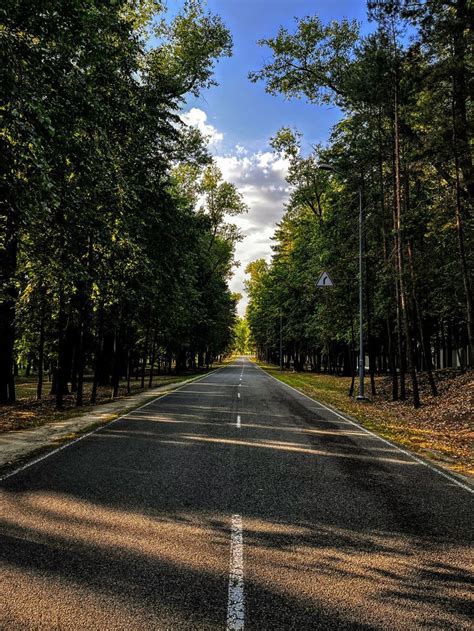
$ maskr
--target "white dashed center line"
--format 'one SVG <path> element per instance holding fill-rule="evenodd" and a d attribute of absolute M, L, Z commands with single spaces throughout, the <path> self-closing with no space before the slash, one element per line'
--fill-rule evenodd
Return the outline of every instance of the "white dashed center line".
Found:
<path fill-rule="evenodd" d="M 240 415 L 237 415 L 236 425 L 239 430 L 241 427 L 241 419 Z"/>
<path fill-rule="evenodd" d="M 243 631 L 244 627 L 245 608 L 244 605 L 244 584 L 243 561 L 243 540 L 242 517 L 239 515 L 232 515 L 231 536 L 230 563 L 228 596 L 227 619 L 226 631 Z"/>

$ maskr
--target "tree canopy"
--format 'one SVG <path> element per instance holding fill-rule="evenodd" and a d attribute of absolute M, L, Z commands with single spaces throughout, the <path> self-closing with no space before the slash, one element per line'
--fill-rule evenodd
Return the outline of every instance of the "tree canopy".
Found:
<path fill-rule="evenodd" d="M 463 368 L 474 363 L 474 329 L 472 305 L 472 279 L 474 244 L 472 217 L 472 39 L 467 1 L 435 2 L 369 2 L 369 12 L 377 27 L 369 36 L 360 36 L 357 24 L 344 21 L 324 25 L 318 16 L 298 19 L 293 34 L 282 28 L 276 36 L 261 42 L 271 49 L 272 58 L 249 78 L 264 82 L 267 91 L 289 98 L 303 98 L 314 104 L 337 103 L 344 113 L 326 146 L 316 146 L 308 155 L 301 151 L 301 134 L 287 126 L 272 139 L 273 148 L 288 157 L 291 192 L 284 216 L 275 233 L 272 262 L 256 261 L 247 267 L 249 297 L 248 320 L 259 355 L 275 362 L 279 359 L 279 323 L 282 316 L 285 363 L 294 367 L 354 374 L 358 344 L 355 333 L 358 327 L 358 193 L 360 189 L 365 212 L 364 325 L 371 378 L 378 371 L 392 374 L 392 398 L 412 396 L 415 406 L 419 405 L 418 372 L 425 371 L 436 394 L 433 367 L 453 366 L 453 357 Z M 323 270 L 328 271 L 335 282 L 335 288 L 319 290 L 314 284 Z M 318 167 L 330 164 L 332 173 Z M 413 37 L 404 36 L 408 27 Z"/>
<path fill-rule="evenodd" d="M 223 181 L 198 130 L 185 126 L 179 115 L 187 93 L 196 95 L 214 83 L 213 70 L 220 57 L 231 55 L 232 38 L 219 16 L 209 13 L 198 0 L 190 1 L 170 20 L 161 1 L 118 0 L 107 2 L 5 0 L 0 9 L 3 89 L 0 127 L 2 187 L 0 217 L 0 402 L 15 401 L 14 377 L 18 364 L 30 366 L 38 373 L 38 397 L 42 397 L 43 371 L 50 371 L 58 408 L 64 393 L 72 388 L 79 406 L 83 401 L 85 373 L 93 375 L 91 401 L 95 401 L 98 384 L 109 384 L 116 396 L 120 380 L 139 370 L 144 381 L 145 365 L 167 370 L 208 365 L 232 344 L 236 302 L 227 285 L 234 266 L 234 246 L 241 235 L 225 217 L 246 211 L 238 190 Z M 195 204 L 202 195 L 206 201 L 199 210 Z"/>

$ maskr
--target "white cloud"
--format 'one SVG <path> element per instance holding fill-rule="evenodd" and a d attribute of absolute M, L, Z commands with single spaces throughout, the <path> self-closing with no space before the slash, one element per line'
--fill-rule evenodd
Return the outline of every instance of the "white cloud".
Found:
<path fill-rule="evenodd" d="M 274 227 L 276 222 L 281 218 L 284 204 L 287 200 L 289 189 L 285 178 L 288 167 L 288 162 L 279 156 L 269 152 L 258 152 L 253 154 L 217 156 L 215 158 L 217 164 L 221 170 L 224 178 L 234 184 L 242 194 L 249 207 L 249 212 L 247 216 L 252 225 L 248 230 L 256 230 L 267 225 Z"/>
<path fill-rule="evenodd" d="M 215 145 L 224 139 L 224 135 L 220 132 L 211 124 L 206 122 L 207 120 L 207 113 L 198 108 L 193 108 L 180 116 L 181 118 L 187 125 L 195 127 L 207 138 L 209 145 Z"/>
<path fill-rule="evenodd" d="M 234 184 L 242 194 L 250 211 L 245 215 L 229 219 L 239 226 L 245 238 L 236 247 L 235 257 L 241 264 L 236 270 L 230 284 L 231 289 L 242 294 L 243 298 L 239 305 L 239 313 L 243 315 L 248 302 L 244 289 L 245 269 L 248 263 L 258 258 L 271 259 L 271 238 L 274 234 L 276 223 L 280 221 L 284 211 L 284 205 L 288 198 L 289 188 L 285 179 L 289 165 L 287 160 L 268 150 L 252 152 L 241 144 L 236 144 L 230 154 L 213 156 L 225 179 Z M 181 117 L 186 124 L 197 127 L 208 139 L 210 145 L 217 145 L 225 136 L 207 121 L 207 113 L 198 108 L 193 108 Z"/>
<path fill-rule="evenodd" d="M 246 277 L 245 273 L 245 269 L 250 262 L 261 257 L 269 261 L 271 254 L 270 243 L 275 229 L 274 225 L 263 227 L 257 229 L 249 222 L 248 228 L 242 228 L 246 238 L 236 246 L 235 258 L 240 262 L 240 265 L 235 271 L 230 283 L 231 291 L 242 294 L 242 299 L 239 304 L 238 309 L 240 315 L 244 315 L 246 307 L 248 303 L 248 298 L 245 292 L 244 282 Z M 239 218 L 234 223 L 239 223 L 243 220 Z"/>
<path fill-rule="evenodd" d="M 236 247 L 236 258 L 240 263 L 230 284 L 231 290 L 241 293 L 243 297 L 239 305 L 239 313 L 243 315 L 248 302 L 244 289 L 245 269 L 248 263 L 258 258 L 271 259 L 271 238 L 274 233 L 276 223 L 280 221 L 284 211 L 284 205 L 288 198 L 289 190 L 285 177 L 288 169 L 288 161 L 272 152 L 259 152 L 251 154 L 242 146 L 243 151 L 236 147 L 236 154 L 214 157 L 223 174 L 224 179 L 234 184 L 242 194 L 249 208 L 248 214 L 232 219 L 241 229 L 245 237 Z"/>

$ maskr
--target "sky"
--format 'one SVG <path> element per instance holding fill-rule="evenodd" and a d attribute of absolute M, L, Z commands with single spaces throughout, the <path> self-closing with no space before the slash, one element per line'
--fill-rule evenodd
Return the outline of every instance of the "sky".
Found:
<path fill-rule="evenodd" d="M 266 59 L 270 59 L 269 50 L 258 46 L 257 40 L 275 35 L 281 25 L 293 32 L 296 17 L 318 14 L 324 22 L 345 17 L 358 20 L 363 24 L 362 32 L 369 28 L 366 18 L 366 0 L 208 0 L 207 5 L 211 12 L 219 14 L 231 32 L 234 44 L 232 57 L 223 59 L 217 64 L 215 78 L 219 85 L 203 92 L 199 98 L 191 97 L 185 107 L 184 119 L 190 124 L 195 125 L 208 136 L 210 149 L 226 180 L 236 185 L 249 207 L 248 215 L 232 219 L 241 229 L 245 238 L 236 248 L 236 259 L 240 263 L 230 283 L 230 289 L 243 295 L 238 307 L 239 314 L 244 315 L 248 300 L 244 290 L 245 268 L 249 262 L 258 258 L 271 259 L 271 237 L 284 212 L 284 206 L 288 193 L 285 177 L 287 166 L 284 160 L 273 154 L 269 146 L 269 139 L 283 126 L 295 127 L 303 133 L 306 148 L 317 142 L 325 143 L 329 139 L 332 127 L 342 116 L 336 107 L 311 105 L 302 100 L 287 101 L 281 96 L 273 96 L 266 94 L 263 83 L 252 84 L 248 79 L 248 71 L 260 69 Z M 181 4 L 181 0 L 169 0 L 168 5 L 171 11 Z"/>

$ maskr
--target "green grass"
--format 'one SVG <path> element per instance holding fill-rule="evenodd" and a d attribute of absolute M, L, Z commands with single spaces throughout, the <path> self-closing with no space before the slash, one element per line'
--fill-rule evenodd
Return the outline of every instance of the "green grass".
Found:
<path fill-rule="evenodd" d="M 30 377 L 17 377 L 15 383 L 16 395 L 18 400 L 36 397 L 37 383 L 37 379 L 35 375 Z M 191 373 L 179 375 L 156 375 L 153 381 L 152 389 L 158 387 L 172 383 L 176 383 L 187 379 L 193 376 Z M 131 382 L 131 394 L 142 391 L 141 386 L 141 379 L 136 380 L 134 378 Z M 84 389 L 85 399 L 89 395 L 92 381 L 92 377 L 86 377 L 84 385 Z M 43 384 L 43 395 L 48 398 L 51 384 L 46 378 Z M 111 387 L 100 387 L 102 398 L 111 392 Z M 120 396 L 126 395 L 126 383 L 121 380 L 120 387 Z M 144 382 L 147 389 L 148 387 L 148 375 Z"/>

